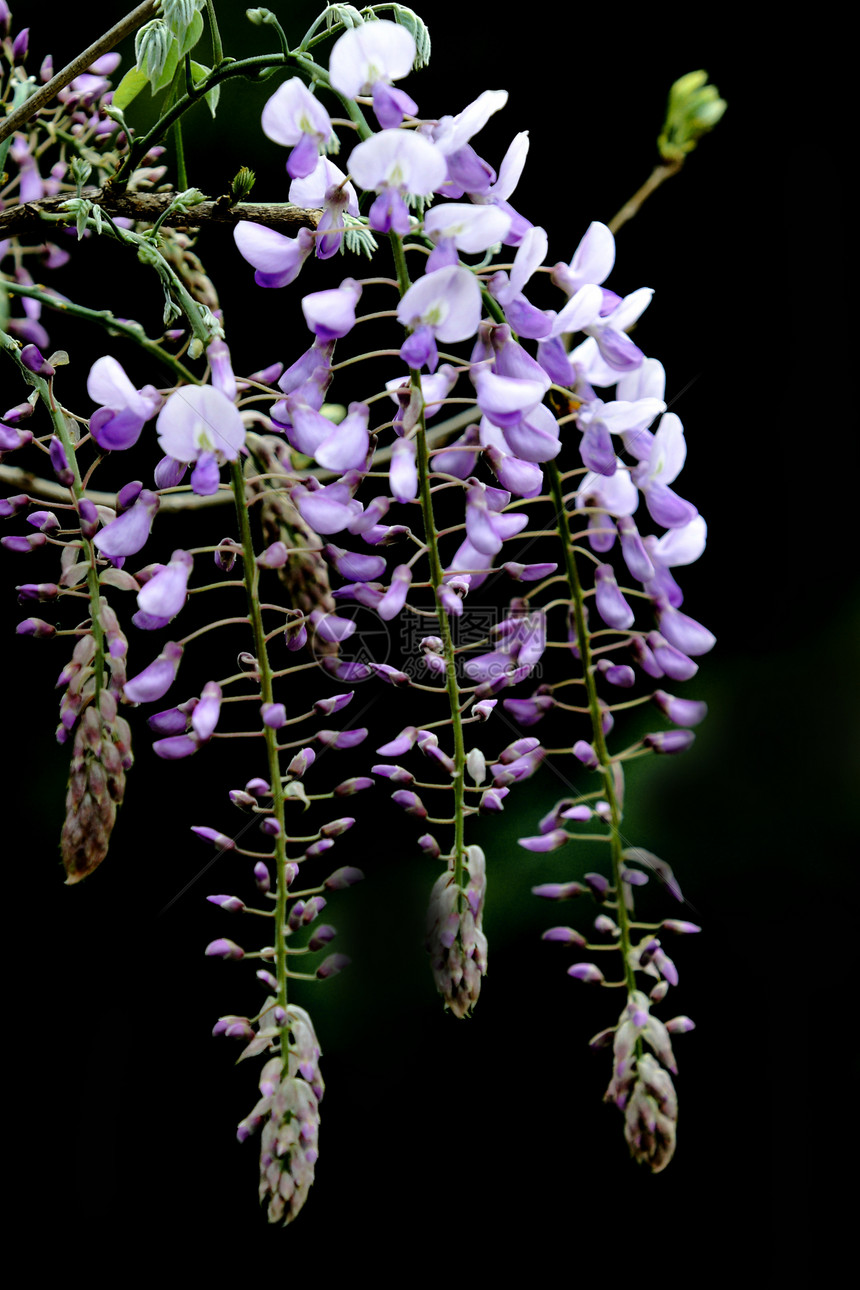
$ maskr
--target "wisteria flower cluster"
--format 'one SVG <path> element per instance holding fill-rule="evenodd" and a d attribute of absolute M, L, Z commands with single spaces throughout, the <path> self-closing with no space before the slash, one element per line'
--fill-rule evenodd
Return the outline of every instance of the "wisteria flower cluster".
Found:
<path fill-rule="evenodd" d="M 502 157 L 483 157 L 480 132 L 507 105 L 507 91 L 493 88 L 430 119 L 401 84 L 431 53 L 426 25 L 402 4 L 330 5 L 297 44 L 268 9 L 248 10 L 249 20 L 277 34 L 280 51 L 244 61 L 224 58 L 211 4 L 166 0 L 136 36 L 136 65 L 111 89 L 120 56 L 108 52 L 34 108 L 26 38 L 0 2 L 10 108 L 29 107 L 2 145 L 14 174 L 3 193 L 7 215 L 37 209 L 67 249 L 32 240 L 24 215 L 0 245 L 5 284 L 24 309 L 0 330 L 10 392 L 0 431 L 1 457 L 40 463 L 41 486 L 0 499 L 4 546 L 37 568 L 19 583 L 20 635 L 60 641 L 58 740 L 72 752 L 61 852 L 69 884 L 87 878 L 106 860 L 119 804 L 134 787 L 132 739 L 149 738 L 160 761 L 185 761 L 223 737 L 242 750 L 228 802 L 188 826 L 200 841 L 232 857 L 232 891 L 214 894 L 210 958 L 254 961 L 263 1000 L 215 1021 L 213 1034 L 242 1043 L 240 1059 L 263 1058 L 258 1101 L 238 1125 L 240 1141 L 260 1134 L 260 1197 L 272 1222 L 290 1222 L 302 1208 L 314 1177 L 324 1087 L 315 1025 L 298 998 L 349 964 L 324 916 L 364 874 L 350 862 L 349 841 L 361 832 L 361 793 L 414 818 L 417 851 L 439 868 L 428 894 L 426 949 L 441 1002 L 458 1019 L 478 1006 L 490 953 L 482 916 L 492 894 L 493 854 L 470 838 L 475 816 L 502 817 L 549 758 L 579 785 L 518 841 L 533 856 L 568 848 L 575 878 L 533 885 L 537 898 L 585 906 L 588 930 L 552 925 L 543 939 L 565 947 L 571 980 L 622 991 L 593 1047 L 612 1053 L 607 1099 L 620 1110 L 631 1155 L 659 1172 L 676 1149 L 675 1036 L 694 1027 L 689 1017 L 655 1015 L 678 980 L 674 942 L 700 928 L 669 910 L 657 923 L 636 919 L 635 891 L 655 877 L 669 901 L 682 898 L 670 864 L 625 837 L 625 765 L 634 758 L 687 751 L 707 709 L 687 687 L 716 640 L 687 609 L 678 574 L 705 552 L 707 522 L 677 488 L 687 451 L 683 423 L 667 406 L 665 369 L 630 336 L 653 294 L 616 276 L 614 231 L 595 221 L 560 255 L 518 187 L 530 152 L 527 131 L 516 131 Z M 233 78 L 263 69 L 278 74 L 258 125 L 284 159 L 287 179 L 271 205 L 250 206 L 246 171 L 220 206 L 189 186 L 181 158 L 176 189 L 155 193 L 164 133 L 201 97 L 214 115 Z M 164 334 L 154 341 L 135 323 L 107 317 L 34 284 L 27 257 L 59 268 L 81 238 L 111 237 L 154 272 L 164 299 Z M 245 375 L 233 373 L 231 323 L 185 229 L 229 216 L 234 225 L 235 262 L 251 293 L 288 292 L 300 299 L 306 334 L 272 345 L 268 366 Z M 137 344 L 152 373 L 138 388 L 106 338 L 88 370 L 84 416 L 65 407 L 65 353 L 51 351 L 46 314 L 56 307 Z M 675 154 L 717 122 L 721 101 L 697 79 L 673 94 Z M 183 548 L 169 540 L 170 515 L 224 502 L 234 510 L 221 543 Z M 375 738 L 350 716 L 359 686 L 400 692 Z M 143 91 L 171 93 L 157 125 L 138 135 L 125 119 Z M 208 680 L 191 696 L 181 689 L 182 662 L 205 635 Z M 340 776 L 335 753 L 372 743 L 362 774 Z M 615 747 L 629 708 L 651 712 L 644 735 Z M 127 481 L 109 494 L 94 492 L 93 468 L 104 459 Z M 507 608 L 487 623 L 479 588 L 506 585 Z M 335 287 L 318 284 L 314 262 L 350 257 Z M 203 628 L 182 626 L 188 602 L 218 604 Z M 239 627 L 246 641 L 239 659 L 216 645 Z M 214 50 L 211 68 L 191 57 L 206 30 Z M 373 620 L 386 651 L 372 650 L 359 623 Z M 582 850 L 603 857 L 592 872 L 577 867 Z M 43 177 L 48 138 L 58 152 L 48 178 Z M 49 59 L 37 79 L 51 89 Z"/>

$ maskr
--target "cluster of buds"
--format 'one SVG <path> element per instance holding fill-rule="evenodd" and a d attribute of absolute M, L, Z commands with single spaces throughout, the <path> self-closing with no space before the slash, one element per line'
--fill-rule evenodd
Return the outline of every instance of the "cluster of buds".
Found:
<path fill-rule="evenodd" d="M 654 1173 L 664 1169 L 672 1159 L 676 1142 L 677 1101 L 671 1074 L 678 1073 L 669 1034 L 692 1030 L 693 1022 L 683 1015 L 664 1023 L 650 1013 L 649 998 L 640 991 L 633 990 L 616 1028 L 602 1032 L 591 1041 L 592 1048 L 601 1048 L 611 1041 L 613 1049 L 613 1073 L 604 1100 L 613 1103 L 623 1112 L 625 1119 L 625 1136 L 632 1155 L 637 1162 L 648 1164 Z M 651 1048 L 654 1055 L 643 1051 L 643 1042 Z"/>
<path fill-rule="evenodd" d="M 273 1095 L 270 1115 L 263 1129 L 261 1143 L 259 1198 L 262 1203 L 268 1201 L 267 1214 L 270 1223 L 288 1223 L 294 1219 L 304 1204 L 314 1179 L 314 1171 L 318 1153 L 319 1103 L 309 1084 L 302 1079 L 288 1076 L 282 1079 Z"/>
<path fill-rule="evenodd" d="M 67 875 L 66 884 L 74 884 L 94 871 L 105 857 L 116 816 L 116 809 L 123 799 L 125 787 L 125 774 L 132 764 L 128 723 L 117 713 L 116 698 L 109 690 L 102 690 L 97 703 L 91 703 L 85 708 L 75 733 L 66 803 L 66 816 L 61 835 L 61 852 Z"/>
<path fill-rule="evenodd" d="M 318 1154 L 319 1108 L 324 1092 L 324 1084 L 319 1067 L 321 1050 L 311 1019 L 305 1010 L 294 1005 L 279 1010 L 270 998 L 263 1012 L 274 1022 L 276 1012 L 280 1021 L 279 1034 L 289 1036 L 286 1071 L 282 1056 L 271 1057 L 262 1069 L 259 1081 L 260 1099 L 251 1112 L 238 1126 L 237 1137 L 243 1142 L 262 1125 L 259 1194 L 261 1203 L 268 1201 L 268 1218 L 271 1223 L 292 1221 L 303 1206 L 314 1179 L 315 1164 Z M 221 1018 L 215 1032 L 230 1033 L 243 1018 Z"/>
<path fill-rule="evenodd" d="M 449 859 L 447 867 L 434 884 L 428 906 L 425 944 L 430 956 L 435 984 L 447 1007 L 458 1019 L 467 1016 L 477 1003 L 487 964 L 487 941 L 481 927 L 486 890 L 485 855 L 477 844 L 464 848 L 465 861 L 462 884 L 456 882 L 454 856 Z"/>

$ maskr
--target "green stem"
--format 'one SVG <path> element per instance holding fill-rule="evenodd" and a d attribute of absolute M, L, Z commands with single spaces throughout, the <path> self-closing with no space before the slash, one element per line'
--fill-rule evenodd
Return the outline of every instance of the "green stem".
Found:
<path fill-rule="evenodd" d="M 107 225 L 107 229 L 91 216 L 87 217 L 86 226 L 99 233 L 107 231 L 119 241 L 137 248 L 138 259 L 154 268 L 158 274 L 165 290 L 175 301 L 188 320 L 193 334 L 192 350 L 197 346 L 197 353 L 192 353 L 192 357 L 197 357 L 213 339 L 215 323 L 207 323 L 202 306 L 194 300 L 173 268 L 146 236 L 118 227 L 107 212 L 101 209 L 101 216 Z M 67 220 L 67 216 L 62 214 L 54 215 L 43 214 L 42 218 L 49 222 L 61 222 Z"/>
<path fill-rule="evenodd" d="M 119 187 L 124 187 L 130 175 L 137 167 L 142 157 L 158 142 L 162 139 L 170 127 L 216 85 L 236 77 L 254 78 L 257 73 L 279 66 L 285 66 L 287 60 L 282 53 L 252 56 L 248 58 L 224 63 L 214 69 L 189 92 L 182 94 L 153 125 L 144 136 L 136 138 L 111 183 Z"/>
<path fill-rule="evenodd" d="M 169 369 L 178 378 L 191 383 L 198 383 L 198 378 L 178 360 L 161 347 L 159 343 L 145 336 L 141 325 L 120 321 L 108 310 L 95 310 L 55 296 L 38 287 L 17 283 L 7 279 L 2 282 L 2 290 L 15 295 L 36 299 L 46 307 L 60 313 L 80 318 L 97 324 L 113 334 L 119 334 L 130 340 Z"/>
<path fill-rule="evenodd" d="M 623 862 L 620 829 L 621 814 L 615 789 L 612 764 L 603 732 L 602 716 L 591 658 L 590 639 L 585 617 L 584 596 L 572 543 L 567 511 L 563 498 L 563 485 L 557 465 L 551 461 L 547 466 L 552 494 L 556 507 L 556 521 L 564 555 L 566 571 L 574 614 L 577 640 L 585 681 L 592 727 L 593 743 L 604 784 L 603 794 L 610 807 L 610 834 L 613 883 L 618 894 L 618 923 L 620 934 L 618 945 L 623 956 L 625 976 L 629 992 L 636 989 L 635 975 L 629 961 L 629 952 L 631 947 L 629 917 L 623 896 L 622 873 Z"/>
<path fill-rule="evenodd" d="M 664 162 L 655 167 L 648 179 L 624 205 L 609 222 L 608 227 L 614 235 L 626 222 L 635 217 L 644 202 L 667 180 L 679 172 L 683 164 L 684 157 L 674 161 Z"/>
<path fill-rule="evenodd" d="M 284 932 L 287 915 L 288 890 L 286 881 L 287 845 L 283 792 L 276 730 L 266 725 L 265 730 L 269 777 L 272 794 L 272 814 L 281 828 L 275 839 L 275 856 L 277 876 L 277 892 L 275 912 L 275 927 L 276 975 L 278 983 L 277 1003 L 287 1008 L 287 950 Z M 261 702 L 267 704 L 273 702 L 273 675 L 269 663 L 258 588 L 259 576 L 245 494 L 245 482 L 241 462 L 237 460 L 231 465 L 231 479 L 238 520 L 249 614 L 260 678 Z M 281 1054 L 284 1075 L 288 1068 L 289 1044 L 289 1026 L 286 1022 L 281 1033 Z"/>
<path fill-rule="evenodd" d="M 177 119 L 172 126 L 172 137 L 175 151 L 177 172 L 177 187 L 181 192 L 188 188 L 188 182 L 181 120 Z"/>
<path fill-rule="evenodd" d="M 454 825 L 455 829 L 454 854 L 454 880 L 456 885 L 463 886 L 465 799 L 465 769 L 466 759 L 461 708 L 461 697 L 457 679 L 456 660 L 448 615 L 439 598 L 438 588 L 442 585 L 444 573 L 439 551 L 430 480 L 430 462 L 426 432 L 424 409 L 422 405 L 416 438 L 420 496 L 427 552 L 436 601 L 436 614 L 446 667 L 446 683 L 454 743 Z M 402 242 L 398 234 L 390 234 L 400 292 L 404 295 L 410 284 Z M 419 371 L 410 369 L 411 385 L 420 394 L 421 388 Z"/>
<path fill-rule="evenodd" d="M 206 0 L 207 17 L 209 22 L 212 53 L 212 59 L 213 67 L 217 67 L 223 60 L 223 47 L 219 28 L 215 11 L 213 0 Z"/>

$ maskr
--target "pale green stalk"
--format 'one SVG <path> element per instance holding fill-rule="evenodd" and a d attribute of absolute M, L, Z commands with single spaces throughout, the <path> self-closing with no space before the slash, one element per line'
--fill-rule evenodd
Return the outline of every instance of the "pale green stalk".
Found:
<path fill-rule="evenodd" d="M 461 708 L 462 702 L 456 673 L 456 660 L 448 615 L 439 598 L 438 588 L 442 585 L 444 573 L 439 551 L 430 480 L 430 466 L 423 403 L 416 438 L 418 470 L 424 534 L 436 602 L 436 614 L 446 667 L 446 681 L 454 743 L 454 766 L 453 786 L 455 794 L 454 817 L 455 836 L 454 849 L 454 880 L 457 886 L 463 886 L 465 799 L 465 769 L 466 759 Z M 401 239 L 395 232 L 390 235 L 401 297 L 408 290 L 410 283 Z M 421 393 L 420 373 L 410 369 L 412 387 Z"/>
<path fill-rule="evenodd" d="M 278 987 L 277 1002 L 286 1009 L 288 1001 L 287 988 L 287 950 L 284 930 L 286 925 L 288 894 L 286 878 L 286 836 L 283 787 L 281 777 L 277 732 L 266 724 L 264 728 L 268 762 L 268 775 L 272 793 L 272 813 L 280 828 L 275 840 L 276 879 L 277 885 L 275 915 L 275 962 Z M 238 521 L 249 615 L 260 679 L 261 703 L 266 704 L 273 702 L 273 676 L 269 661 L 258 588 L 259 579 L 245 494 L 245 482 L 241 461 L 237 460 L 231 464 L 231 479 Z M 286 1023 L 281 1032 L 281 1054 L 284 1073 L 288 1073 L 289 1041 L 289 1027 Z"/>

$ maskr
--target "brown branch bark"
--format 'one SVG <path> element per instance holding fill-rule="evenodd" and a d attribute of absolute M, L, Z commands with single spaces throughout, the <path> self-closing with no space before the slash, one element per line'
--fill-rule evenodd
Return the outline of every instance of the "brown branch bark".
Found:
<path fill-rule="evenodd" d="M 227 195 L 197 204 L 187 213 L 172 212 L 164 222 L 174 228 L 195 228 L 208 223 L 223 223 L 234 225 L 241 221 L 253 221 L 286 233 L 293 233 L 303 227 L 315 230 L 322 212 L 284 204 L 244 203 L 232 204 Z M 116 193 L 96 188 L 84 188 L 82 195 L 97 203 L 110 215 L 154 223 L 170 204 L 176 193 Z M 22 205 L 10 206 L 0 212 L 0 237 L 46 229 L 41 213 L 60 214 L 62 205 L 75 195 L 70 192 Z M 73 225 L 75 216 L 68 212 L 69 223 Z"/>

